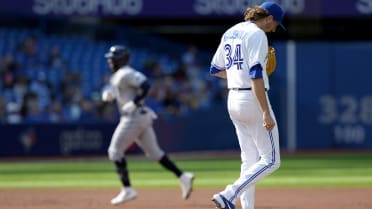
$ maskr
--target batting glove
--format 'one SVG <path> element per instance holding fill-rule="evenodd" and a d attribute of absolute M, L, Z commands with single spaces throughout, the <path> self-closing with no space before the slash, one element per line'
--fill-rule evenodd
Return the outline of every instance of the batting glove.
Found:
<path fill-rule="evenodd" d="M 105 102 L 112 102 L 115 98 L 114 99 L 114 94 L 113 89 L 111 85 L 109 85 L 105 87 L 104 88 L 102 92 L 101 99 Z"/>
<path fill-rule="evenodd" d="M 128 102 L 122 106 L 122 112 L 126 114 L 131 114 L 135 111 L 137 107 L 135 103 L 133 101 L 129 101 L 131 102 Z"/>
<path fill-rule="evenodd" d="M 108 91 L 103 91 L 102 96 L 102 100 L 106 102 L 109 102 L 113 101 L 114 98 L 113 97 L 112 93 Z"/>

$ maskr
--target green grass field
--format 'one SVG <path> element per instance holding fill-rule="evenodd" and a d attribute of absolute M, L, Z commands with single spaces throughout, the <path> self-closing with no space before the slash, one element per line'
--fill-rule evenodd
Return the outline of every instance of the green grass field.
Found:
<path fill-rule="evenodd" d="M 259 187 L 372 187 L 372 153 L 349 154 L 282 156 L 282 164 L 279 170 L 258 184 Z M 118 188 L 119 182 L 114 170 L 113 164 L 107 160 L 94 160 L 59 161 L 0 162 L 0 188 Z M 189 160 L 174 158 L 179 166 L 185 170 L 194 172 L 196 176 L 195 187 L 223 187 L 237 178 L 240 170 L 240 160 L 231 158 L 227 159 L 195 159 Z M 172 174 L 164 171 L 159 164 L 143 159 L 134 158 L 136 159 L 129 159 L 129 167 L 132 184 L 138 188 L 178 187 L 178 182 Z"/>

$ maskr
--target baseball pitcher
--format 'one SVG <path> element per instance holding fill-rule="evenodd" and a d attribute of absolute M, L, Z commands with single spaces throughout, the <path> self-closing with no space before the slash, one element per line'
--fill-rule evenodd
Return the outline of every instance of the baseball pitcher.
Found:
<path fill-rule="evenodd" d="M 227 84 L 229 89 L 228 98 L 228 111 L 235 128 L 241 151 L 241 160 L 242 160 L 240 177 L 234 182 L 226 186 L 224 190 L 212 196 L 212 200 L 217 208 L 235 209 L 235 202 L 239 197 L 243 209 L 254 209 L 254 193 L 256 183 L 276 170 L 280 165 L 279 142 L 279 135 L 275 117 L 271 107 L 267 93 L 270 87 L 266 68 L 268 53 L 268 40 L 265 32 L 275 32 L 278 25 L 282 26 L 283 11 L 278 4 L 271 2 L 266 2 L 258 6 L 247 9 L 245 15 L 245 21 L 234 25 L 223 34 L 220 44 L 212 60 L 210 72 L 215 76 L 227 79 Z"/>

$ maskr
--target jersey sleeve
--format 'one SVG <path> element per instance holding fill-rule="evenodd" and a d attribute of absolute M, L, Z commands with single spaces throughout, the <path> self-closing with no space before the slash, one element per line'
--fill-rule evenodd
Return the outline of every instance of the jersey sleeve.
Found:
<path fill-rule="evenodd" d="M 247 43 L 248 55 L 249 59 L 248 64 L 248 68 L 250 69 L 259 64 L 264 72 L 266 70 L 266 66 L 268 50 L 268 43 L 267 38 L 264 32 L 262 31 L 258 31 L 254 34 L 253 34 Z"/>
<path fill-rule="evenodd" d="M 131 71 L 131 72 L 127 74 L 125 78 L 127 83 L 131 86 L 138 87 L 140 87 L 142 84 L 143 83 L 147 80 L 146 76 L 140 72 L 136 71 Z"/>
<path fill-rule="evenodd" d="M 210 71 L 211 74 L 215 74 L 221 71 L 224 71 L 225 69 L 225 56 L 224 52 L 223 39 L 221 39 L 221 41 L 212 59 L 210 70 Z"/>

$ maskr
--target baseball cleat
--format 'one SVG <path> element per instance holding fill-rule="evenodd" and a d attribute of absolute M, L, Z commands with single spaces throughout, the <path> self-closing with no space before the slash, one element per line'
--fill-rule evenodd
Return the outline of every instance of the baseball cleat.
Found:
<path fill-rule="evenodd" d="M 183 173 L 180 177 L 179 180 L 182 191 L 182 198 L 186 200 L 187 199 L 188 199 L 192 191 L 193 187 L 193 181 L 195 177 L 194 176 L 192 173 L 186 172 L 187 173 Z"/>
<path fill-rule="evenodd" d="M 235 205 L 231 202 L 229 201 L 223 196 L 219 194 L 214 194 L 216 195 L 213 195 L 212 200 L 215 204 L 215 207 L 219 209 L 235 209 Z"/>
<path fill-rule="evenodd" d="M 128 201 L 131 200 L 135 199 L 137 196 L 137 192 L 131 187 L 125 187 L 127 188 L 123 188 L 117 196 L 111 200 L 111 204 L 115 205 L 123 203 Z"/>

